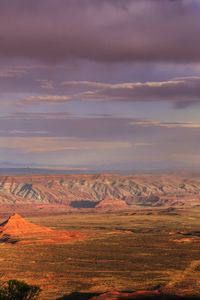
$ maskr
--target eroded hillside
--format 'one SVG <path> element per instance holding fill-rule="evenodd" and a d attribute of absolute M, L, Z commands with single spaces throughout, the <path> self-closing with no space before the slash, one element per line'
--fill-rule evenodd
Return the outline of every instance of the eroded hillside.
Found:
<path fill-rule="evenodd" d="M 133 205 L 146 206 L 179 205 L 196 205 L 200 204 L 200 182 L 199 178 L 193 178 L 170 175 L 164 176 L 127 176 L 108 174 L 102 175 L 70 175 L 14 176 L 0 177 L 0 204 L 7 204 L 28 203 L 45 204 L 62 204 L 74 207 L 94 208 L 97 205 L 103 200 L 108 199 L 113 200 L 113 206 L 116 199 L 124 201 L 129 206 Z"/>

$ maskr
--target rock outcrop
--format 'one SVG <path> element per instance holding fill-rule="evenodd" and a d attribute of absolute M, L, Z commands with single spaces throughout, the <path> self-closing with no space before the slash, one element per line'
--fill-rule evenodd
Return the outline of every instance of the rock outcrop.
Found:
<path fill-rule="evenodd" d="M 0 243 L 8 243 L 12 244 L 21 243 L 63 243 L 76 240 L 81 240 L 85 238 L 85 235 L 79 232 L 75 231 L 72 232 L 68 231 L 62 231 L 54 230 L 50 228 L 42 226 L 37 225 L 30 222 L 18 214 L 15 213 L 11 216 L 4 222 L 0 226 Z"/>
<path fill-rule="evenodd" d="M 118 199 L 109 199 L 107 198 L 103 200 L 99 202 L 100 203 L 96 205 L 96 208 L 104 211 L 111 210 L 111 211 L 114 210 L 120 210 L 127 209 L 128 207 L 128 206 L 125 201 Z"/>

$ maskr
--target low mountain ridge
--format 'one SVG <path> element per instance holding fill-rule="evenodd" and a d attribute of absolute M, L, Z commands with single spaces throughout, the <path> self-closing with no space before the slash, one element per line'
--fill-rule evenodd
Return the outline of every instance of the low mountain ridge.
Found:
<path fill-rule="evenodd" d="M 181 176 L 168 175 L 158 176 L 152 175 L 128 176 L 109 174 L 92 174 L 90 175 L 43 175 L 21 176 L 0 176 L 0 204 L 25 204 L 29 203 L 36 204 L 56 204 L 69 206 L 77 201 L 82 202 L 84 207 L 84 201 L 95 203 L 90 207 L 101 206 L 101 201 L 107 199 L 113 199 L 112 205 L 116 199 L 123 201 L 125 205 L 130 206 L 136 205 L 139 206 L 149 206 L 178 205 L 182 206 L 187 205 L 200 205 L 200 179 Z"/>

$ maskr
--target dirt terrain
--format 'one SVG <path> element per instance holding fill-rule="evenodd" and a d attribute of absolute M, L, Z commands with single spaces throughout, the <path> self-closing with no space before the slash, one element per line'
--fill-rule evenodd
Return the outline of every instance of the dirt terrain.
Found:
<path fill-rule="evenodd" d="M 168 175 L 158 176 L 127 176 L 108 174 L 99 175 L 46 175 L 0 177 L 0 248 L 1 252 L 0 263 L 0 283 L 10 279 L 24 280 L 31 284 L 39 285 L 43 290 L 39 298 L 43 300 L 58 299 L 90 299 L 97 300 L 140 299 L 144 297 L 155 299 L 180 299 L 171 297 L 189 297 L 194 296 L 200 299 L 200 255 L 199 251 L 200 235 L 200 180 L 198 176 L 193 177 Z"/>
<path fill-rule="evenodd" d="M 142 210 L 133 212 L 93 213 L 70 213 L 57 215 L 26 217 L 26 221 L 30 221 L 41 229 L 54 230 L 58 233 L 63 231 L 72 232 L 80 232 L 86 235 L 90 232 L 89 238 L 80 240 L 74 240 L 70 242 L 48 243 L 0 243 L 1 255 L 0 261 L 1 271 L 0 281 L 11 279 L 24 280 L 29 283 L 38 285 L 43 289 L 39 299 L 45 300 L 56 299 L 93 299 L 97 300 L 108 299 L 133 299 L 140 291 L 146 297 L 148 292 L 153 294 L 154 299 L 187 299 L 182 297 L 200 297 L 200 264 L 199 241 L 193 240 L 194 234 L 198 234 L 200 226 L 200 209 L 197 207 L 192 209 L 180 210 L 176 214 L 162 209 L 156 212 L 152 209 Z M 177 243 L 181 238 L 191 239 L 191 243 Z M 181 298 L 172 298 L 173 294 Z M 2 223 L 5 218 L 1 218 Z M 17 229 L 12 229 L 13 233 Z"/>

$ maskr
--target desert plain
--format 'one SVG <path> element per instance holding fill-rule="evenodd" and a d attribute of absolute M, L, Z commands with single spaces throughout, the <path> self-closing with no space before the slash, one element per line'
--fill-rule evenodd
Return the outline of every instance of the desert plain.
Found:
<path fill-rule="evenodd" d="M 1 203 L 1 209 L 0 244 L 0 281 L 4 282 L 10 279 L 23 280 L 30 284 L 39 285 L 42 291 L 38 299 L 90 299 L 103 293 L 107 293 L 103 299 L 136 299 L 134 298 L 118 298 L 108 294 L 112 292 L 132 293 L 136 291 L 157 291 L 169 295 L 184 296 L 200 298 L 200 207 L 198 203 L 198 178 L 188 184 L 188 179 L 181 179 L 186 183 L 181 183 L 179 190 L 183 195 L 184 202 L 180 195 L 173 195 L 173 200 L 163 201 L 151 194 L 145 206 L 144 202 L 147 196 L 132 205 L 128 204 L 132 201 L 129 195 L 123 199 L 126 205 L 118 205 L 122 199 L 101 200 L 95 208 L 69 208 L 69 200 L 67 205 L 51 203 L 37 203 L 19 195 L 15 203 Z M 4 188 L 2 193 L 9 195 L 9 190 Z M 194 200 L 186 199 L 193 194 Z M 147 184 L 143 177 L 141 185 Z M 155 206 L 155 198 L 160 203 Z M 102 210 L 101 202 L 106 203 Z M 169 192 L 171 187 L 167 182 Z M 7 219 L 11 214 L 18 212 L 12 216 Z M 180 206 L 177 202 L 180 197 Z M 4 239 L 6 234 L 9 239 Z M 101 183 L 102 187 L 107 183 Z M 177 178 L 174 184 L 177 185 Z M 117 204 L 114 208 L 115 200 Z M 149 179 L 148 185 L 150 189 Z M 148 202 L 152 200 L 152 204 Z"/>

